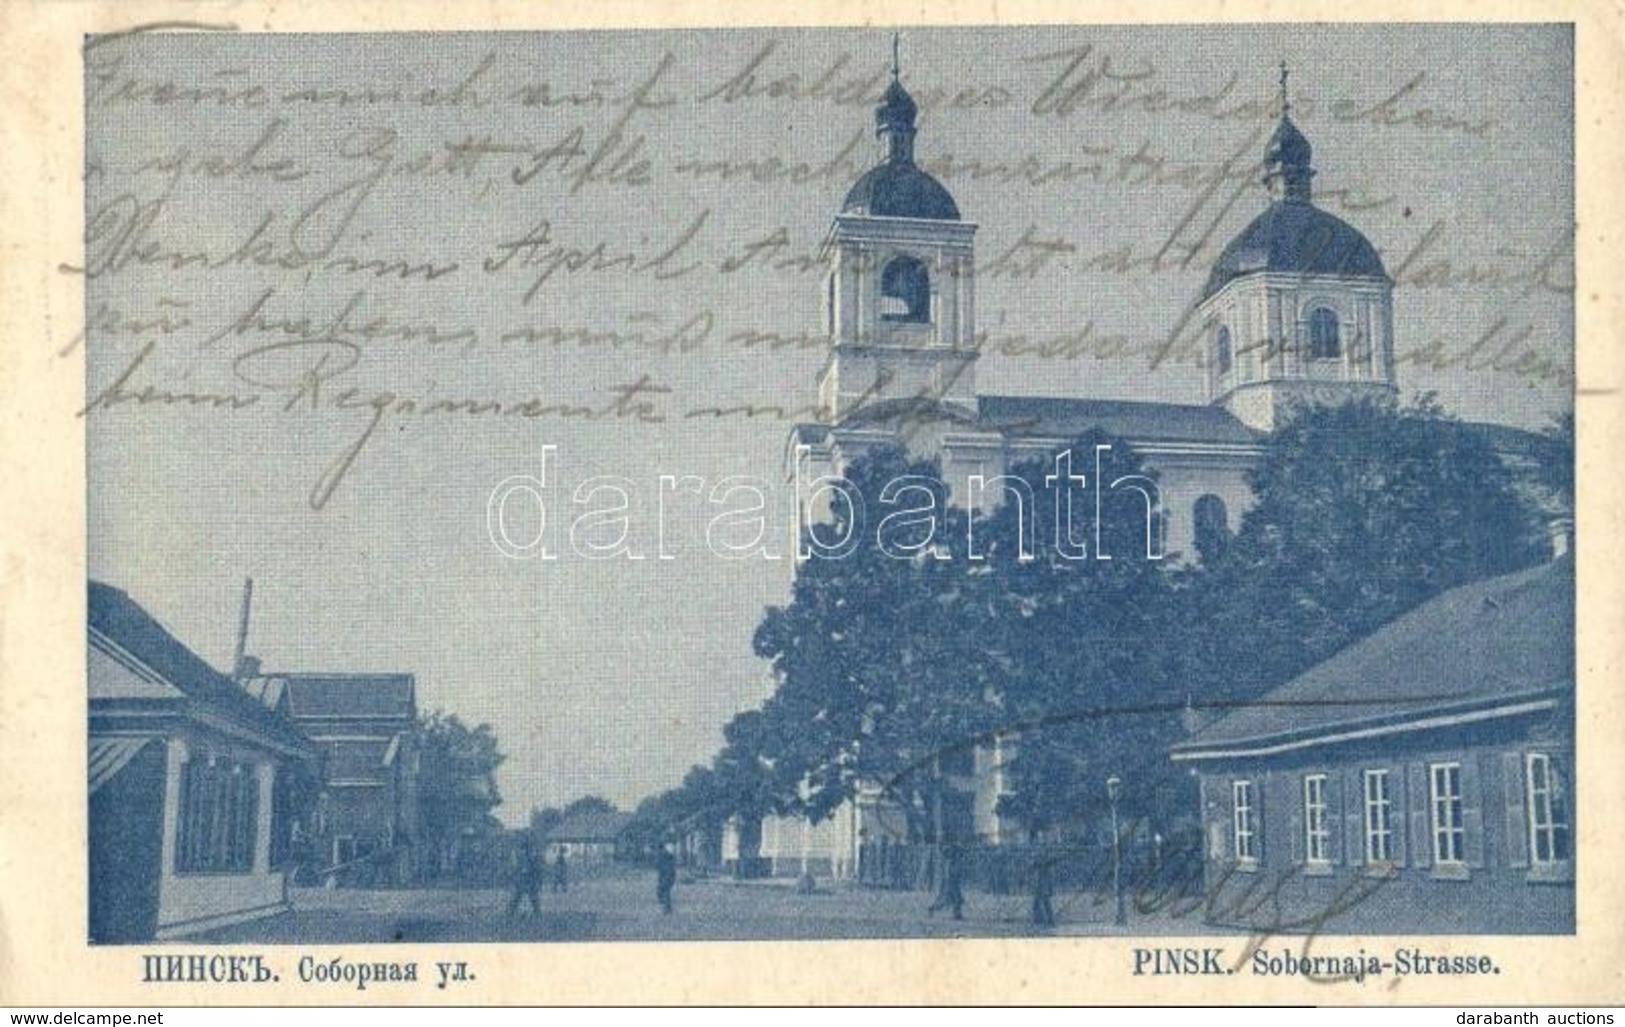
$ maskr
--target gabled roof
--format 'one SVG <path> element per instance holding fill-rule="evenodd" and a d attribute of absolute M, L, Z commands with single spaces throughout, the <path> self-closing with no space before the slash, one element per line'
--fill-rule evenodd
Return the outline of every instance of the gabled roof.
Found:
<path fill-rule="evenodd" d="M 179 713 L 206 713 L 219 716 L 283 746 L 309 753 L 309 745 L 285 718 L 275 714 L 188 648 L 125 592 L 107 584 L 93 580 L 88 583 L 88 627 L 140 662 L 181 694 L 173 698 L 145 700 L 174 705 Z M 91 701 L 136 698 L 141 696 L 95 696 Z"/>
<path fill-rule="evenodd" d="M 625 831 L 632 819 L 631 813 L 617 812 L 579 812 L 570 814 L 547 834 L 547 840 L 557 842 L 598 842 L 607 843 L 617 841 Z"/>
<path fill-rule="evenodd" d="M 1011 435 L 1075 438 L 1094 427 L 1130 442 L 1208 442 L 1238 444 L 1256 444 L 1262 437 L 1220 406 L 1131 401 L 1008 396 L 981 396 L 977 405 L 984 422 Z"/>
<path fill-rule="evenodd" d="M 281 673 L 271 676 L 282 679 L 290 714 L 295 720 L 351 718 L 395 718 L 408 722 L 416 721 L 415 678 L 411 673 L 370 673 L 348 674 L 319 673 Z"/>
<path fill-rule="evenodd" d="M 1462 586 L 1441 594 L 1253 703 L 1227 714 L 1172 749 L 1175 760 L 1236 756 L 1359 730 L 1384 731 L 1448 717 L 1470 717 L 1572 696 L 1575 685 L 1575 584 L 1573 560 L 1567 557 L 1526 570 Z"/>

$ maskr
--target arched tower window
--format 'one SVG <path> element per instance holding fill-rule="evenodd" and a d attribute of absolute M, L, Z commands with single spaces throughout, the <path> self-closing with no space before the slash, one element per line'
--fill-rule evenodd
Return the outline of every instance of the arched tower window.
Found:
<path fill-rule="evenodd" d="M 926 323 L 930 321 L 930 289 L 929 276 L 925 266 L 920 260 L 909 256 L 898 256 L 884 266 L 881 273 L 880 290 L 880 315 L 882 320 L 895 322 Z"/>
<path fill-rule="evenodd" d="M 1227 326 L 1221 326 L 1217 330 L 1215 337 L 1215 354 L 1217 373 L 1222 376 L 1230 373 L 1233 359 L 1231 333 Z"/>
<path fill-rule="evenodd" d="M 1310 355 L 1312 359 L 1337 359 L 1341 354 L 1339 319 L 1335 312 L 1325 307 L 1317 307 L 1311 312 L 1308 325 Z"/>
<path fill-rule="evenodd" d="M 1199 557 L 1204 563 L 1216 558 L 1231 539 L 1226 504 L 1218 495 L 1206 494 L 1197 499 L 1193 508 L 1193 527 L 1194 543 Z"/>

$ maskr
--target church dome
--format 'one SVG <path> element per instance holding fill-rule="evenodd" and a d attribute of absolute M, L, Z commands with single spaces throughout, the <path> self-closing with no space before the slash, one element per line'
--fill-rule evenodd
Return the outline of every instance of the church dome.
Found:
<path fill-rule="evenodd" d="M 911 163 L 896 163 L 887 161 L 866 173 L 850 188 L 843 205 L 843 212 L 880 217 L 897 217 L 933 220 L 960 220 L 960 213 L 952 196 L 938 181 Z"/>
<path fill-rule="evenodd" d="M 1311 182 L 1314 175 L 1311 144 L 1290 118 L 1291 105 L 1286 92 L 1286 69 L 1282 67 L 1279 123 L 1267 143 L 1263 164 L 1263 181 L 1273 196 L 1269 207 L 1230 242 L 1214 265 L 1202 294 L 1205 302 L 1231 281 L 1253 273 L 1273 272 L 1361 279 L 1389 280 L 1380 258 L 1372 244 L 1354 227 L 1313 205 Z"/>
<path fill-rule="evenodd" d="M 1213 267 L 1202 295 L 1205 301 L 1233 280 L 1252 273 L 1275 272 L 1386 280 L 1388 276 L 1376 249 L 1359 231 L 1342 220 L 1306 202 L 1276 201 L 1250 224 L 1225 249 Z"/>
<path fill-rule="evenodd" d="M 928 220 L 961 220 L 957 204 L 944 186 L 914 164 L 913 145 L 918 106 L 900 81 L 894 40 L 892 79 L 875 110 L 876 135 L 886 141 L 886 158 L 881 164 L 864 174 L 850 189 L 843 204 L 843 213 L 882 217 L 910 218 Z"/>

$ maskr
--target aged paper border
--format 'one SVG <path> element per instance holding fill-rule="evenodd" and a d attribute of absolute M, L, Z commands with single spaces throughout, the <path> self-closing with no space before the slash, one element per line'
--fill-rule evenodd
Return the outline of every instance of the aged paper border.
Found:
<path fill-rule="evenodd" d="M 1618 390 L 1625 380 L 1625 298 L 1619 264 L 1625 228 L 1619 191 L 1625 160 L 1625 7 L 1610 0 L 1444 0 L 1397 2 L 1198 0 L 1153 4 L 1043 0 L 809 0 L 793 6 L 695 0 L 632 2 L 377 0 L 197 2 L 13 0 L 0 9 L 0 392 L 0 724 L 0 1004 L 184 1004 L 1009 1003 L 1625 1004 L 1625 863 L 1614 851 L 1625 837 L 1625 623 L 1621 583 L 1619 444 L 1625 441 Z M 85 941 L 84 479 L 82 350 L 58 356 L 82 322 L 81 279 L 56 271 L 82 251 L 82 35 L 159 22 L 203 22 L 251 32 L 841 24 L 876 25 L 1307 20 L 1312 21 L 1553 21 L 1575 23 L 1578 221 L 1579 617 L 1578 934 L 1570 938 L 1329 938 L 1318 952 L 1387 951 L 1407 942 L 1495 957 L 1502 975 L 1323 985 L 1295 978 L 1132 977 L 1129 939 L 384 946 L 310 946 L 270 949 L 283 980 L 265 986 L 141 984 L 141 954 L 255 950 L 183 946 L 90 948 Z M 301 984 L 293 964 L 304 954 L 419 961 L 424 979 L 410 987 Z M 479 977 L 474 984 L 435 989 L 433 962 L 467 959 Z"/>

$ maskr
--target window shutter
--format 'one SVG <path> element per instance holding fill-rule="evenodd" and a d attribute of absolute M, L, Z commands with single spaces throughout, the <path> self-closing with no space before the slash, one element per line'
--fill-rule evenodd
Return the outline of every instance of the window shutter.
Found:
<path fill-rule="evenodd" d="M 1484 800 L 1478 756 L 1470 753 L 1461 760 L 1461 782 L 1464 837 L 1464 860 L 1467 865 L 1475 868 L 1485 866 Z"/>
<path fill-rule="evenodd" d="M 1412 864 L 1418 867 L 1427 867 L 1431 865 L 1432 842 L 1430 835 L 1430 821 L 1428 767 L 1426 763 L 1407 764 L 1405 775 L 1408 788 L 1407 812 L 1410 823 L 1409 840 Z"/>
<path fill-rule="evenodd" d="M 176 833 L 173 872 L 182 872 L 191 868 L 190 850 L 196 836 L 193 801 L 194 763 L 189 760 L 180 765 L 178 797 L 178 815 L 176 821 Z"/>
<path fill-rule="evenodd" d="M 1526 808 L 1526 770 L 1524 756 L 1521 752 L 1506 752 L 1502 758 L 1502 778 L 1506 823 L 1506 841 L 1507 863 L 1509 867 L 1520 868 L 1529 866 L 1528 839 L 1528 814 Z"/>
<path fill-rule="evenodd" d="M 1264 862 L 1268 854 L 1266 847 L 1269 840 L 1266 828 L 1266 818 L 1269 807 L 1266 799 L 1271 777 L 1266 773 L 1254 779 L 1253 797 L 1254 807 L 1254 837 L 1253 842 L 1255 859 L 1260 863 Z"/>
<path fill-rule="evenodd" d="M 1386 781 L 1390 803 L 1389 812 L 1391 831 L 1390 844 L 1394 865 L 1398 867 L 1405 867 L 1408 848 L 1408 807 L 1405 782 L 1406 778 L 1405 767 L 1390 767 Z"/>
<path fill-rule="evenodd" d="M 1344 771 L 1338 778 L 1340 789 L 1337 797 L 1343 826 L 1340 846 L 1334 844 L 1333 853 L 1334 861 L 1342 861 L 1353 867 L 1363 864 L 1363 781 L 1359 768 L 1351 768 Z"/>
<path fill-rule="evenodd" d="M 1286 809 L 1287 821 L 1291 826 L 1290 835 L 1290 862 L 1295 865 L 1302 864 L 1305 860 L 1305 839 L 1308 815 L 1306 800 L 1306 786 L 1304 777 L 1296 776 L 1290 779 L 1290 787 L 1294 794 Z"/>

